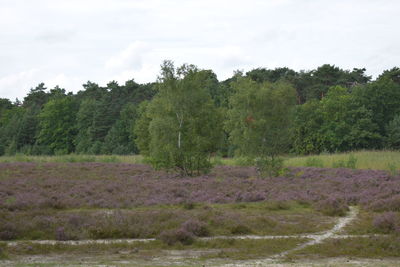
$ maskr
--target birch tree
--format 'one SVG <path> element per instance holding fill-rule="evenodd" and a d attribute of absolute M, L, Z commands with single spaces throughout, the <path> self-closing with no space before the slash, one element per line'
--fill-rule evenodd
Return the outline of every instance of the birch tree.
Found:
<path fill-rule="evenodd" d="M 290 85 L 286 83 L 258 83 L 248 78 L 240 77 L 232 84 L 234 92 L 230 99 L 230 108 L 228 112 L 228 119 L 226 122 L 226 128 L 230 134 L 230 140 L 237 148 L 237 155 L 247 158 L 255 162 L 262 175 L 278 175 L 282 165 L 282 161 L 278 156 L 285 152 L 290 144 L 289 131 L 291 123 L 291 113 L 296 101 L 296 96 L 295 89 Z"/>
<path fill-rule="evenodd" d="M 174 169 L 178 170 L 185 175 L 195 175 L 209 170 L 211 166 L 210 160 L 211 154 L 217 150 L 222 134 L 221 117 L 216 108 L 207 89 L 208 73 L 198 70 L 194 65 L 184 65 L 176 70 L 172 62 L 166 60 L 162 66 L 157 86 L 157 94 L 147 106 L 145 111 L 142 115 L 141 126 L 136 128 L 137 141 L 142 141 L 141 149 L 155 168 Z"/>

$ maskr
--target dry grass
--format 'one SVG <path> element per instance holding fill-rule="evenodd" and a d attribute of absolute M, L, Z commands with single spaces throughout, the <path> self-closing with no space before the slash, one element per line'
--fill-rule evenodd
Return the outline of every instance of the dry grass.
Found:
<path fill-rule="evenodd" d="M 357 152 L 330 154 L 315 155 L 294 157 L 286 159 L 285 165 L 294 167 L 307 166 L 309 162 L 311 162 L 315 159 L 323 164 L 321 167 L 329 168 L 334 167 L 339 163 L 342 162 L 347 162 L 351 155 L 355 157 L 356 161 L 356 169 L 366 169 L 387 170 L 389 171 L 400 170 L 400 151 L 359 151 Z"/>

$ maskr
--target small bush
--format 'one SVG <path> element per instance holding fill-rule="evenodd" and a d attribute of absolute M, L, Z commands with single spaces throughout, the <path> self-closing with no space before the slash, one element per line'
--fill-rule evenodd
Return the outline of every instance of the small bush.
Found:
<path fill-rule="evenodd" d="M 251 159 L 243 157 L 236 157 L 238 158 L 234 158 L 234 165 L 239 166 L 249 166 L 253 165 L 253 161 Z"/>
<path fill-rule="evenodd" d="M 222 162 L 222 157 L 220 156 L 215 156 L 212 160 L 212 165 L 215 166 L 219 166 L 224 165 L 223 160 Z"/>
<path fill-rule="evenodd" d="M 270 201 L 266 203 L 266 209 L 269 210 L 273 211 L 278 210 L 289 210 L 290 208 L 290 206 L 288 202 L 282 201 Z"/>
<path fill-rule="evenodd" d="M 399 169 L 398 171 L 397 167 L 395 163 L 389 163 L 387 166 L 388 169 L 391 176 L 395 176 L 399 174 Z"/>
<path fill-rule="evenodd" d="M 357 159 L 354 155 L 350 155 L 347 160 L 340 160 L 333 163 L 332 166 L 334 168 L 348 168 L 355 169 L 357 164 Z"/>
<path fill-rule="evenodd" d="M 344 216 L 348 210 L 349 210 L 347 205 L 342 201 L 337 198 L 328 198 L 317 203 L 315 209 L 325 215 L 330 216 Z"/>
<path fill-rule="evenodd" d="M 68 231 L 63 227 L 58 227 L 55 232 L 55 239 L 59 241 L 74 240 L 78 239 L 77 236 L 73 235 L 72 233 Z"/>
<path fill-rule="evenodd" d="M 346 164 L 344 160 L 341 160 L 333 162 L 332 167 L 335 168 L 346 168 Z"/>
<path fill-rule="evenodd" d="M 89 228 L 88 232 L 90 237 L 96 239 L 119 238 L 123 238 L 126 237 L 126 233 L 121 229 L 119 229 L 107 226 L 93 226 Z"/>
<path fill-rule="evenodd" d="M 110 155 L 112 156 L 109 156 L 101 158 L 100 162 L 109 163 L 118 163 L 121 161 L 114 155 Z"/>
<path fill-rule="evenodd" d="M 66 234 L 65 231 L 64 227 L 58 227 L 55 232 L 55 239 L 61 241 L 63 241 L 68 239 Z"/>
<path fill-rule="evenodd" d="M 5 249 L 5 245 L 1 244 L 0 245 L 0 260 L 3 259 L 7 259 L 7 256 L 4 251 Z"/>
<path fill-rule="evenodd" d="M 370 202 L 369 208 L 374 211 L 396 211 L 400 212 L 400 196 L 398 195 L 388 198 L 384 199 L 380 199 L 376 200 L 371 203 Z"/>
<path fill-rule="evenodd" d="M 237 225 L 232 228 L 231 229 L 231 233 L 237 235 L 248 234 L 252 233 L 252 230 L 248 227 L 246 225 L 240 224 L 238 225 Z"/>
<path fill-rule="evenodd" d="M 196 207 L 195 203 L 191 202 L 186 202 L 184 203 L 183 204 L 183 208 L 187 210 L 191 210 L 195 208 Z"/>
<path fill-rule="evenodd" d="M 201 222 L 196 219 L 189 219 L 189 220 L 185 222 L 182 224 L 182 228 L 196 236 L 201 237 L 209 236 L 210 234 L 209 230 L 206 225 L 206 224 Z"/>
<path fill-rule="evenodd" d="M 357 158 L 353 155 L 350 155 L 347 161 L 346 166 L 348 168 L 355 169 L 356 167 L 357 162 Z"/>
<path fill-rule="evenodd" d="M 264 158 L 257 158 L 255 161 L 256 167 L 258 172 L 260 176 L 274 177 L 283 176 L 287 171 L 287 169 L 283 167 L 283 159 L 279 157 L 266 157 Z"/>
<path fill-rule="evenodd" d="M 389 233 L 393 232 L 399 228 L 400 226 L 399 218 L 397 214 L 393 212 L 385 212 L 374 217 L 373 224 L 376 229 L 383 233 Z"/>
<path fill-rule="evenodd" d="M 13 224 L 9 223 L 5 223 L 0 229 L 0 240 L 12 240 L 17 238 L 18 234 L 18 232 L 16 228 Z"/>
<path fill-rule="evenodd" d="M 323 161 L 321 159 L 312 157 L 308 157 L 305 163 L 306 168 L 307 167 L 316 167 L 323 168 L 324 166 Z"/>
<path fill-rule="evenodd" d="M 194 238 L 193 234 L 184 229 L 180 228 L 181 229 L 168 230 L 161 232 L 158 237 L 161 241 L 170 246 L 171 246 L 179 242 L 180 243 L 184 245 L 189 245 L 193 243 L 194 242 Z"/>

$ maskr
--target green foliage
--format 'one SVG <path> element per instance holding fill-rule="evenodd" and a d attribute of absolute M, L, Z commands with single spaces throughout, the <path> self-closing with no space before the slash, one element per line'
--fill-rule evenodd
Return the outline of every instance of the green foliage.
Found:
<path fill-rule="evenodd" d="M 400 71 L 397 67 L 389 71 L 386 71 L 375 81 L 367 85 L 367 86 L 355 88 L 354 94 L 355 94 L 358 102 L 363 106 L 371 110 L 372 120 L 378 127 L 378 131 L 380 135 L 385 136 L 386 134 L 386 127 L 390 121 L 392 121 L 397 114 L 400 114 L 400 81 L 398 77 L 400 76 Z"/>
<path fill-rule="evenodd" d="M 382 137 L 377 133 L 378 127 L 373 121 L 371 111 L 358 104 L 354 96 L 342 87 L 332 87 L 324 98 L 320 101 L 311 101 L 299 107 L 296 114 L 293 132 L 293 150 L 298 153 L 308 154 L 309 153 L 319 153 L 325 151 L 331 152 L 355 150 L 366 148 L 373 148 L 377 147 Z"/>
<path fill-rule="evenodd" d="M 284 176 L 287 170 L 284 168 L 283 159 L 279 157 L 275 157 L 269 156 L 271 157 L 266 157 L 260 158 L 256 158 L 255 160 L 255 164 L 260 176 L 275 177 L 280 176 Z"/>
<path fill-rule="evenodd" d="M 261 173 L 269 175 L 277 175 L 277 171 L 281 166 L 281 160 L 277 159 L 276 156 L 287 151 L 290 140 L 290 129 L 292 114 L 291 112 L 295 103 L 295 89 L 286 83 L 267 83 L 259 84 L 247 78 L 241 77 L 232 85 L 235 91 L 230 100 L 231 107 L 228 112 L 228 118 L 226 122 L 226 128 L 230 134 L 230 140 L 233 145 L 237 146 L 237 155 L 247 157 L 251 159 L 257 159 L 257 164 Z"/>
<path fill-rule="evenodd" d="M 34 155 L 45 154 L 83 153 L 98 154 L 134 154 L 140 151 L 158 167 L 185 166 L 193 165 L 205 170 L 211 166 L 209 160 L 197 160 L 213 152 L 224 157 L 233 157 L 235 152 L 254 164 L 254 158 L 272 157 L 273 151 L 286 152 L 289 146 L 291 151 L 300 154 L 312 154 L 382 148 L 400 149 L 400 68 L 385 70 L 374 82 L 365 73 L 365 69 L 344 70 L 333 65 L 325 64 L 313 70 L 298 72 L 285 67 L 273 69 L 258 68 L 247 72 L 245 76 L 239 71 L 225 81 L 218 81 L 216 74 L 211 70 L 198 70 L 193 66 L 186 65 L 176 70 L 171 63 L 165 63 L 163 67 L 161 76 L 157 83 L 139 84 L 132 79 L 120 85 L 114 80 L 104 86 L 88 81 L 76 95 L 58 86 L 48 90 L 43 82 L 32 88 L 22 102 L 17 100 L 13 103 L 7 99 L 0 98 L 0 155 L 21 153 Z M 177 156 L 177 134 L 180 133 L 184 154 L 191 153 L 189 157 Z M 214 132 L 220 132 L 221 121 L 226 127 L 222 135 L 214 136 Z M 74 102 L 74 107 L 68 113 L 68 101 Z M 183 113 L 185 117 L 181 130 L 179 122 Z M 173 144 L 171 148 L 161 145 L 167 143 Z M 296 101 L 295 111 L 289 112 Z M 293 121 L 293 128 L 287 130 Z"/>
<path fill-rule="evenodd" d="M 193 66 L 184 65 L 176 70 L 171 62 L 167 61 L 162 65 L 162 71 L 157 88 L 158 92 L 149 105 L 138 112 L 142 114 L 136 129 L 138 145 L 142 152 L 149 157 L 150 161 L 155 168 L 178 169 L 182 174 L 192 175 L 207 171 L 211 168 L 210 157 L 211 153 L 216 151 L 219 142 L 221 138 L 221 118 L 205 86 L 208 78 L 208 72 L 198 70 Z"/>
<path fill-rule="evenodd" d="M 137 118 L 136 106 L 131 103 L 125 105 L 121 111 L 119 118 L 110 130 L 105 138 L 104 148 L 104 152 L 110 154 L 124 154 L 137 153 L 138 151 L 135 145 L 134 140 L 134 128 L 135 122 Z"/>
<path fill-rule="evenodd" d="M 400 114 L 399 114 L 395 116 L 392 121 L 390 121 L 386 128 L 387 136 L 386 140 L 386 144 L 387 148 L 394 149 L 400 149 Z"/>
<path fill-rule="evenodd" d="M 354 155 L 350 154 L 347 160 L 341 160 L 333 162 L 332 167 L 335 168 L 347 168 L 356 169 L 357 162 L 357 158 Z"/>
<path fill-rule="evenodd" d="M 314 157 L 308 157 L 305 163 L 305 166 L 308 167 L 316 167 L 323 168 L 324 166 L 323 161 L 321 159 Z"/>
<path fill-rule="evenodd" d="M 394 163 L 388 163 L 387 165 L 387 169 L 388 169 L 391 176 L 395 176 L 399 174 L 399 171 L 396 164 Z"/>
<path fill-rule="evenodd" d="M 293 149 L 296 153 L 301 154 L 313 154 L 318 153 L 324 150 L 323 143 L 323 134 L 320 130 L 322 123 L 323 125 L 324 119 L 322 113 L 319 111 L 320 107 L 319 101 L 315 100 L 311 100 L 300 106 L 297 106 L 295 112 L 292 133 L 292 143 Z"/>
<path fill-rule="evenodd" d="M 74 141 L 76 133 L 76 117 L 77 103 L 70 97 L 63 97 L 61 98 L 55 98 L 51 100 L 44 105 L 43 109 L 39 115 L 39 132 L 37 140 L 38 144 L 41 145 L 48 146 L 54 154 L 60 155 L 74 152 Z"/>
<path fill-rule="evenodd" d="M 149 156 L 150 150 L 149 152 L 150 138 L 149 131 L 149 127 L 151 120 L 151 115 L 148 113 L 147 108 L 149 104 L 149 101 L 143 101 L 139 106 L 137 111 L 138 115 L 138 119 L 136 121 L 134 128 L 134 138 L 136 145 L 138 148 L 141 154 L 145 156 Z"/>

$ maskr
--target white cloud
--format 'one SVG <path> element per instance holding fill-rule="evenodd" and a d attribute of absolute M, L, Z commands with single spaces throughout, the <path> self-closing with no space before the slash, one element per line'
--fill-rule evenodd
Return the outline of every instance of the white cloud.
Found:
<path fill-rule="evenodd" d="M 84 0 L 38 0 L 34 1 L 16 0 L 0 0 L 0 63 L 0 97 L 20 98 L 40 82 L 45 81 L 51 87 L 57 83 L 68 91 L 77 91 L 88 80 L 104 85 L 113 79 L 123 83 L 125 79 L 133 78 L 139 82 L 150 82 L 156 79 L 162 59 L 171 59 L 178 65 L 185 63 L 195 64 L 202 68 L 214 70 L 220 79 L 228 78 L 235 69 L 249 70 L 258 67 L 273 67 L 285 66 L 296 69 L 311 69 L 327 62 L 344 68 L 366 67 L 368 74 L 377 75 L 384 70 L 400 64 L 400 15 L 400 0 L 345 0 L 329 1 L 307 0 L 205 0 L 201 1 L 191 0 Z"/>
<path fill-rule="evenodd" d="M 117 54 L 113 56 L 107 61 L 105 65 L 106 69 L 125 69 L 129 68 L 137 70 L 141 69 L 143 62 L 143 58 L 144 54 L 148 52 L 149 48 L 147 44 L 143 42 L 138 41 L 133 43 L 132 43 L 126 48 Z"/>
<path fill-rule="evenodd" d="M 37 74 L 39 71 L 39 69 L 32 69 L 24 71 L 17 73 L 11 74 L 1 77 L 0 78 L 0 98 L 6 98 L 13 99 L 18 98 L 22 100 L 28 90 L 33 87 L 39 83 L 37 79 Z M 23 88 L 22 90 L 19 88 Z"/>

